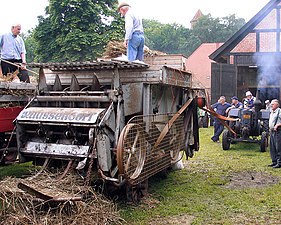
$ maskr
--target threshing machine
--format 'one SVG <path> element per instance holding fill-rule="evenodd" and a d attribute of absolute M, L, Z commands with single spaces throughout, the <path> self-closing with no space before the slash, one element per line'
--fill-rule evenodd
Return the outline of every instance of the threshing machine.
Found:
<path fill-rule="evenodd" d="M 179 159 L 180 151 L 185 150 L 190 157 L 199 146 L 196 98 L 191 86 L 191 73 L 163 66 L 151 70 L 147 64 L 107 60 L 101 60 L 91 62 L 67 63 L 31 64 L 30 67 L 36 67 L 40 68 L 38 85 L 39 93 L 17 117 L 17 141 L 20 161 L 33 161 L 40 164 L 44 167 L 52 165 L 65 165 L 64 175 L 71 168 L 75 170 L 89 183 L 96 179 L 100 179 L 110 186 L 118 187 L 123 186 L 133 189 L 139 186 L 151 176 L 168 168 Z"/>

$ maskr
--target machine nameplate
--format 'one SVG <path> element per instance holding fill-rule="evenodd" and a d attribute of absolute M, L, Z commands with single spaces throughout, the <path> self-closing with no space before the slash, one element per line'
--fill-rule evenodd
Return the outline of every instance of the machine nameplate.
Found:
<path fill-rule="evenodd" d="M 101 108 L 96 109 L 82 108 L 43 108 L 32 107 L 25 109 L 18 115 L 17 120 L 22 121 L 34 121 L 41 122 L 39 121 L 50 122 L 58 122 L 79 123 L 96 123 L 96 121 L 99 115 L 105 109 L 99 109 Z"/>

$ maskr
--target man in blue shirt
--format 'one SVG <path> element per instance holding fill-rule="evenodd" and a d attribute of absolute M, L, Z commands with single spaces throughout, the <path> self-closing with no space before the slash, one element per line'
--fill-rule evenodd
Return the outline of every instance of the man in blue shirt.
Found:
<path fill-rule="evenodd" d="M 0 36 L 0 47 L 1 67 L 2 73 L 7 76 L 7 73 L 14 73 L 18 68 L 20 73 L 19 76 L 18 74 L 20 80 L 25 82 L 29 82 L 29 78 L 28 73 L 26 69 L 26 52 L 25 45 L 23 40 L 19 35 L 21 30 L 21 26 L 20 24 L 16 24 L 11 27 L 11 32 L 1 35 Z M 11 64 L 19 64 L 19 66 L 18 67 Z"/>
<path fill-rule="evenodd" d="M 226 111 L 231 105 L 230 103 L 226 102 L 225 96 L 221 96 L 218 101 L 218 102 L 212 105 L 211 107 L 215 110 L 217 114 L 219 114 L 223 116 L 226 116 Z M 211 139 L 215 142 L 219 142 L 219 137 L 223 131 L 224 127 L 224 126 L 220 121 L 220 120 L 215 117 L 214 118 L 214 134 Z"/>
<path fill-rule="evenodd" d="M 127 56 L 129 61 L 134 61 L 136 60 L 143 61 L 144 57 L 144 34 L 143 30 L 142 19 L 131 9 L 130 5 L 124 2 L 118 5 L 118 10 L 125 19 L 125 34 L 124 45 L 127 49 Z"/>
<path fill-rule="evenodd" d="M 230 107 L 226 110 L 226 114 L 229 114 L 227 113 L 231 110 L 229 109 L 237 108 L 242 109 L 243 108 L 243 104 L 239 101 L 237 96 L 234 96 L 230 99 L 232 100 L 231 107 Z"/>

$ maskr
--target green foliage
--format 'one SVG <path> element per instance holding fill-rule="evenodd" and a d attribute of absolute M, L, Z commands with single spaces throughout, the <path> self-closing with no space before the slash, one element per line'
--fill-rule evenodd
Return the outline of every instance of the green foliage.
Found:
<path fill-rule="evenodd" d="M 181 25 L 176 23 L 172 24 L 163 24 L 155 20 L 144 20 L 144 27 L 146 39 L 146 44 L 149 48 L 160 51 L 173 54 L 182 54 L 188 56 L 202 43 L 225 42 L 229 38 L 245 24 L 245 20 L 241 18 L 236 18 L 236 16 L 232 15 L 220 18 L 214 18 L 209 14 L 200 18 L 195 25 L 193 29 L 188 29 Z"/>
<path fill-rule="evenodd" d="M 237 18 L 234 14 L 232 15 L 220 18 L 214 18 L 209 14 L 201 17 L 195 25 L 194 24 L 193 30 L 193 34 L 199 38 L 202 43 L 224 42 L 228 39 L 236 32 L 245 24 L 245 20 L 241 18 Z"/>
<path fill-rule="evenodd" d="M 32 31 L 28 31 L 27 33 L 22 33 L 21 35 L 25 43 L 26 51 L 27 51 L 26 58 L 27 62 L 33 62 L 35 57 L 35 49 L 36 43 L 33 37 Z"/>
<path fill-rule="evenodd" d="M 191 30 L 181 25 L 175 23 L 173 24 L 163 24 L 155 20 L 144 20 L 144 31 L 146 39 L 146 44 L 149 48 L 167 53 L 174 54 L 179 54 L 188 55 L 192 52 L 199 46 L 200 42 L 198 38 L 193 35 Z"/>
<path fill-rule="evenodd" d="M 35 53 L 36 56 L 35 61 L 45 62 L 56 61 L 54 62 L 71 61 L 81 61 L 92 60 L 101 55 L 106 44 L 111 40 L 120 40 L 123 34 L 123 22 L 118 14 L 116 9 L 117 1 L 115 0 L 65 0 L 61 1 L 55 0 L 50 0 L 49 6 L 46 9 L 46 17 L 38 16 L 39 24 L 33 31 L 33 36 L 36 42 Z"/>
<path fill-rule="evenodd" d="M 146 40 L 146 44 L 149 48 L 167 53 L 174 54 L 181 54 L 188 55 L 192 52 L 199 46 L 200 42 L 198 38 L 194 36 L 191 30 L 181 25 L 175 23 L 173 24 L 163 24 L 155 20 L 144 20 L 144 29 Z"/>

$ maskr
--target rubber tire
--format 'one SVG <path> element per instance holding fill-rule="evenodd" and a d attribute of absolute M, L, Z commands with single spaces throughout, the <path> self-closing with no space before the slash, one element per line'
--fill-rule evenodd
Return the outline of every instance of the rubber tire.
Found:
<path fill-rule="evenodd" d="M 222 138 L 222 146 L 223 150 L 229 150 L 231 142 L 230 137 L 229 131 L 227 130 L 226 129 L 223 133 Z"/>
<path fill-rule="evenodd" d="M 266 132 L 262 132 L 261 137 L 260 148 L 260 152 L 266 152 L 266 151 L 268 144 L 268 136 Z"/>

